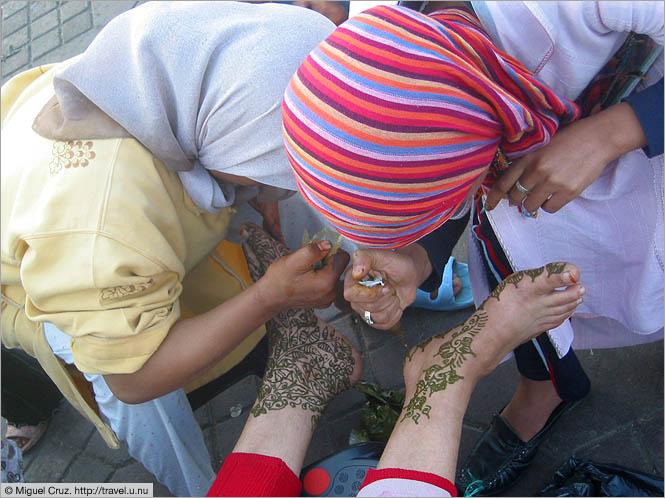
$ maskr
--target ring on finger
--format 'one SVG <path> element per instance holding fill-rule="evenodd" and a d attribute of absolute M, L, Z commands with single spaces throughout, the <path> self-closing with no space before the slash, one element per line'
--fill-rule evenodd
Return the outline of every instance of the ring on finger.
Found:
<path fill-rule="evenodd" d="M 369 311 L 364 311 L 364 318 L 365 322 L 369 325 L 373 325 L 375 323 L 372 319 L 371 314 Z"/>
<path fill-rule="evenodd" d="M 538 208 L 537 208 L 533 211 L 528 211 L 525 206 L 524 204 L 525 202 L 528 198 L 528 196 L 525 196 L 520 203 L 520 210 L 522 215 L 529 218 L 536 218 L 538 213 Z"/>
<path fill-rule="evenodd" d="M 515 184 L 515 188 L 516 187 L 518 191 L 527 196 L 531 194 L 532 193 L 531 190 L 525 187 L 521 184 L 519 180 L 517 180 Z"/>

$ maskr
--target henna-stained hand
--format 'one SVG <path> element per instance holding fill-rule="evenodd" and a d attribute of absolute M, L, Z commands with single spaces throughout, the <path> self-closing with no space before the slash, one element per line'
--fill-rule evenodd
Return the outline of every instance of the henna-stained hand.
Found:
<path fill-rule="evenodd" d="M 336 287 L 339 283 L 339 278 L 349 260 L 349 253 L 339 250 L 333 259 L 331 264 L 327 264 L 317 271 L 312 268 L 313 264 L 325 258 L 332 245 L 327 241 L 322 241 L 308 245 L 291 254 L 285 246 L 267 234 L 263 229 L 252 223 L 245 223 L 240 230 L 244 240 L 242 245 L 252 278 L 261 289 L 261 294 L 267 305 L 275 308 L 277 312 L 293 308 L 324 308 L 330 305 L 336 297 Z"/>

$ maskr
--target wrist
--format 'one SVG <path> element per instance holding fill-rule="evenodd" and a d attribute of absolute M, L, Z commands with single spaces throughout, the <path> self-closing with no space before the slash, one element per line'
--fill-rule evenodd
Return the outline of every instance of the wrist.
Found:
<path fill-rule="evenodd" d="M 414 243 L 408 246 L 396 250 L 398 253 L 410 258 L 414 266 L 416 281 L 416 286 L 418 287 L 429 277 L 432 272 L 433 268 L 426 250 L 421 245 Z"/>
<path fill-rule="evenodd" d="M 633 150 L 641 148 L 647 145 L 646 135 L 636 114 L 628 103 L 622 102 L 606 109 L 591 117 L 593 128 L 603 146 L 595 149 L 604 154 L 603 160 L 608 163 Z"/>
<path fill-rule="evenodd" d="M 247 290 L 254 293 L 254 299 L 257 305 L 257 309 L 267 316 L 267 320 L 278 314 L 286 308 L 284 293 L 280 291 L 279 287 L 270 282 L 268 275 L 265 275 Z"/>

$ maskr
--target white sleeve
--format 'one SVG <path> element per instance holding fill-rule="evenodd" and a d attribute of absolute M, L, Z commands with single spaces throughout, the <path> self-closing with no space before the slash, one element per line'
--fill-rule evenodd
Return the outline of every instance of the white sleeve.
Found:
<path fill-rule="evenodd" d="M 597 1 L 599 2 L 588 3 L 585 9 L 585 18 L 587 14 L 590 19 L 595 19 L 598 24 L 599 29 L 608 32 L 634 32 L 648 35 L 659 44 L 663 46 L 664 32 L 664 3 L 659 1 Z"/>

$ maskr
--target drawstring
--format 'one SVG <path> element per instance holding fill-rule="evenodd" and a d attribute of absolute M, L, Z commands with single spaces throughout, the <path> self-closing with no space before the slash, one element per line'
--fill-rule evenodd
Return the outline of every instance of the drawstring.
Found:
<path fill-rule="evenodd" d="M 474 496 L 485 489 L 485 487 L 482 482 L 481 480 L 476 480 L 472 482 L 466 487 L 464 494 L 464 496 L 468 497 L 472 497 Z"/>

